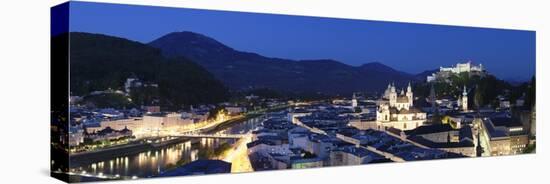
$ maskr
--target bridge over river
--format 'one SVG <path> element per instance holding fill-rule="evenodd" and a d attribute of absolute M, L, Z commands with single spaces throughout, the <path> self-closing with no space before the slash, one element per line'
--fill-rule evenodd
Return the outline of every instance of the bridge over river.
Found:
<path fill-rule="evenodd" d="M 218 133 L 214 134 L 198 133 L 193 132 L 191 133 L 184 133 L 176 135 L 174 136 L 178 137 L 182 137 L 199 138 L 214 138 L 231 139 L 238 139 L 242 138 L 246 136 L 246 134 L 230 134 Z"/>

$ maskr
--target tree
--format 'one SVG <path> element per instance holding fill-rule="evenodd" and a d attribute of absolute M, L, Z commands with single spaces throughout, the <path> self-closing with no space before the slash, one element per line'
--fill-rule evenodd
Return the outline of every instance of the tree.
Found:
<path fill-rule="evenodd" d="M 480 85 L 476 85 L 475 90 L 474 102 L 476 109 L 478 109 L 479 111 L 480 106 L 485 103 L 484 102 L 483 92 L 479 86 Z"/>
<path fill-rule="evenodd" d="M 225 108 L 221 106 L 216 106 L 216 107 L 210 110 L 209 113 L 208 118 L 206 119 L 211 120 L 217 118 L 217 116 L 220 112 L 223 113 L 225 112 Z"/>
<path fill-rule="evenodd" d="M 525 102 L 525 106 L 529 108 L 533 108 L 533 107 L 536 103 L 536 81 L 535 76 L 533 76 L 529 84 L 526 95 Z"/>

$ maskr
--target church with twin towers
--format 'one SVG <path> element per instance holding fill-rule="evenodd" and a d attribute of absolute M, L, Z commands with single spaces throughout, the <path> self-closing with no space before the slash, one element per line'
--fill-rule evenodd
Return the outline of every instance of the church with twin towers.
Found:
<path fill-rule="evenodd" d="M 392 83 L 389 84 L 382 97 L 378 102 L 378 107 L 376 113 L 376 127 L 379 129 L 391 127 L 402 130 L 411 130 L 424 125 L 427 120 L 427 113 L 422 111 L 414 106 L 414 100 L 415 98 L 410 81 L 406 88 L 400 90 Z M 462 94 L 459 98 L 458 103 L 463 111 L 468 111 L 468 96 L 466 88 L 465 86 Z"/>
<path fill-rule="evenodd" d="M 392 83 L 388 84 L 388 86 L 379 102 L 378 108 L 376 114 L 376 123 L 378 128 L 385 128 L 389 127 L 404 130 L 410 130 L 420 126 L 424 125 L 427 119 L 426 113 L 414 107 L 414 94 L 410 82 L 405 89 L 398 90 L 396 86 Z"/>

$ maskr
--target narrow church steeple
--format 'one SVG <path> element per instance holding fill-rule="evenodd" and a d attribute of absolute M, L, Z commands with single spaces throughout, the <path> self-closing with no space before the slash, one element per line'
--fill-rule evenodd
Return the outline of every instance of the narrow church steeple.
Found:
<path fill-rule="evenodd" d="M 355 108 L 356 108 L 358 104 L 357 101 L 356 95 L 357 94 L 353 93 L 352 100 L 352 107 Z"/>
<path fill-rule="evenodd" d="M 414 104 L 413 105 L 414 98 L 412 90 L 411 84 L 409 81 L 407 88 L 407 90 L 406 95 L 409 101 L 409 105 L 411 108 Z"/>
<path fill-rule="evenodd" d="M 468 111 L 468 93 L 466 87 L 467 86 L 464 86 L 462 95 L 461 100 L 461 106 L 463 111 Z"/>

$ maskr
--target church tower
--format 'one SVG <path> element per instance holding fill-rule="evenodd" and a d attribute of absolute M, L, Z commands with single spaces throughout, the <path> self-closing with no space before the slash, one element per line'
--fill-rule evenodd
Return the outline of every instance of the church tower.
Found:
<path fill-rule="evenodd" d="M 463 111 L 468 111 L 468 94 L 465 86 L 464 85 L 461 101 L 461 106 Z"/>
<path fill-rule="evenodd" d="M 394 83 L 393 85 L 392 83 L 390 90 L 389 97 L 390 107 L 394 107 L 397 101 L 397 93 L 395 87 Z"/>
<path fill-rule="evenodd" d="M 389 82 L 388 85 L 385 91 L 384 90 L 384 94 L 383 98 L 389 99 L 390 89 L 391 89 L 391 85 Z"/>
<path fill-rule="evenodd" d="M 357 99 L 355 93 L 353 93 L 352 102 L 352 107 L 355 108 L 357 107 L 358 103 L 357 104 Z"/>
<path fill-rule="evenodd" d="M 413 105 L 413 100 L 414 102 L 412 89 L 411 84 L 410 82 L 409 82 L 407 89 L 406 95 L 409 101 L 409 106 L 412 107 Z"/>

